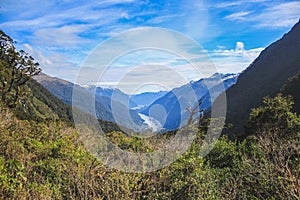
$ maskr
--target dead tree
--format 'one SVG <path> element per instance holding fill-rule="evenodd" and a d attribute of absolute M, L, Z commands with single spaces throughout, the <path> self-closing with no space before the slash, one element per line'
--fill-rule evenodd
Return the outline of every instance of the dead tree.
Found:
<path fill-rule="evenodd" d="M 198 104 L 192 108 L 193 107 L 187 107 L 186 109 L 189 113 L 189 118 L 187 124 L 188 127 L 191 123 L 192 125 L 194 115 L 198 113 L 200 113 L 200 115 L 199 120 L 203 118 L 204 116 L 204 109 L 201 109 L 200 111 L 200 107 L 202 103 L 202 99 L 201 97 L 198 101 Z"/>

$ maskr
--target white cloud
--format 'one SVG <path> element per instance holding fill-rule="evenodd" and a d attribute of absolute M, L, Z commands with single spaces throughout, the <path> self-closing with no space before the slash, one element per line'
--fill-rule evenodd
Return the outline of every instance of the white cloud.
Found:
<path fill-rule="evenodd" d="M 244 47 L 245 47 L 244 43 L 242 42 L 236 42 L 236 50 L 234 51 L 245 51 Z"/>
<path fill-rule="evenodd" d="M 25 47 L 26 51 L 27 52 L 36 60 L 38 61 L 40 65 L 44 66 L 47 65 L 51 65 L 52 63 L 51 61 L 44 56 L 42 55 L 41 51 L 35 50 L 32 46 L 28 44 L 24 44 L 23 46 Z"/>
<path fill-rule="evenodd" d="M 40 65 L 40 66 L 43 70 L 43 72 L 55 77 L 59 76 L 59 77 L 69 81 L 74 82 L 78 71 L 79 66 L 75 63 L 70 61 L 70 58 L 65 55 L 64 54 L 51 52 L 50 54 L 45 55 L 45 54 L 42 49 L 41 49 L 37 46 L 32 47 L 32 46 L 28 44 L 24 44 L 25 51 L 29 53 Z"/>
<path fill-rule="evenodd" d="M 78 45 L 83 45 L 90 41 L 77 35 L 81 34 L 79 33 L 86 31 L 89 27 L 85 25 L 67 25 L 69 26 L 64 26 L 57 28 L 47 28 L 38 30 L 34 33 L 34 37 L 39 39 L 35 41 L 32 42 L 36 43 L 46 45 L 50 47 L 54 46 L 55 47 L 60 47 L 64 48 L 65 47 L 69 48 L 73 48 L 77 46 Z"/>
<path fill-rule="evenodd" d="M 37 43 L 65 48 L 72 48 L 78 44 L 86 42 L 88 40 L 83 38 L 90 32 L 101 32 L 103 37 L 111 36 L 110 32 L 115 32 L 118 30 L 109 30 L 114 28 L 118 29 L 123 26 L 121 25 L 116 26 L 121 19 L 130 19 L 132 13 L 129 13 L 132 11 L 130 6 L 126 7 L 112 6 L 116 4 L 128 4 L 130 3 L 141 4 L 135 0 L 107 0 L 103 1 L 86 1 L 85 3 L 71 2 L 60 2 L 61 5 L 57 6 L 55 2 L 39 3 L 32 3 L 29 1 L 23 2 L 23 6 L 13 7 L 12 3 L 5 4 L 3 9 L 7 15 L 12 16 L 10 20 L 0 23 L 0 27 L 7 30 L 11 30 L 11 32 L 26 32 L 26 34 L 22 36 L 22 40 L 30 40 L 30 43 Z M 108 30 L 107 34 L 104 33 Z"/>
<path fill-rule="evenodd" d="M 237 41 L 235 49 L 221 49 L 215 50 L 210 53 L 212 59 L 219 72 L 226 73 L 231 72 L 236 73 L 240 72 L 250 65 L 258 56 L 264 48 L 258 48 L 247 50 L 245 49 L 245 45 L 243 42 Z"/>
<path fill-rule="evenodd" d="M 214 1 L 214 4 L 209 7 L 217 8 L 221 8 L 223 9 L 231 7 L 236 7 L 247 4 L 260 3 L 267 2 L 271 0 L 246 0 L 248 1 L 240 0 L 236 0 L 234 1 L 230 1 L 215 3 Z"/>
<path fill-rule="evenodd" d="M 228 15 L 224 17 L 224 19 L 233 20 L 243 20 L 247 18 L 244 18 L 252 12 L 248 11 L 242 11 L 244 12 L 239 12 Z"/>
<path fill-rule="evenodd" d="M 183 6 L 183 11 L 180 11 L 186 14 L 185 15 L 183 23 L 184 29 L 183 28 L 184 33 L 193 38 L 196 39 L 207 37 L 210 37 L 211 35 L 210 31 L 208 31 L 209 19 L 208 7 L 205 2 L 204 0 L 189 0 L 187 4 L 187 1 L 182 1 L 183 3 L 182 8 Z"/>
<path fill-rule="evenodd" d="M 32 42 L 35 42 L 49 46 L 68 46 L 72 48 L 77 43 L 81 43 L 83 39 L 77 36 L 77 35 L 80 31 L 78 27 L 64 26 L 66 27 L 54 28 L 47 28 L 38 30 L 34 33 L 34 37 L 39 39 Z"/>
<path fill-rule="evenodd" d="M 85 61 L 82 66 L 82 71 L 79 75 L 76 83 L 85 85 L 97 82 L 112 83 L 118 82 L 123 83 L 117 87 L 127 92 L 147 83 L 157 83 L 171 88 L 179 86 L 191 80 L 197 80 L 202 77 L 210 75 L 216 72 L 205 51 L 194 42 L 181 34 L 164 29 L 154 28 L 140 28 L 128 31 L 106 41 L 96 48 Z"/>
<path fill-rule="evenodd" d="M 113 63 L 111 68 L 102 76 L 104 83 L 119 83 L 121 78 L 123 81 L 123 86 L 119 86 L 125 91 L 130 90 L 130 85 L 138 85 L 145 82 L 155 82 L 162 83 L 169 86 L 170 88 L 179 86 L 191 80 L 197 80 L 202 77 L 207 77 L 216 72 L 207 58 L 202 56 L 206 53 L 208 53 L 218 72 L 225 73 L 239 73 L 251 64 L 258 56 L 264 48 L 246 49 L 244 43 L 240 41 L 237 41 L 234 49 L 227 49 L 223 46 L 219 45 L 217 46 L 221 47 L 215 50 L 202 52 L 200 49 L 194 50 L 187 61 L 181 58 L 166 52 L 158 52 L 155 50 L 147 50 L 132 52 L 117 60 Z M 87 74 L 83 74 L 90 80 L 94 82 L 99 78 L 98 76 L 92 77 L 92 74 L 97 74 L 96 71 L 100 69 L 91 69 Z M 192 66 L 197 66 L 196 71 Z M 195 73 L 199 69 L 200 69 L 200 73 Z M 114 50 L 117 46 L 112 46 Z M 122 77 L 125 73 L 126 78 Z M 178 74 L 181 78 L 178 78 Z"/>
<path fill-rule="evenodd" d="M 217 48 L 220 49 L 225 49 L 226 47 L 221 45 L 217 45 Z"/>
<path fill-rule="evenodd" d="M 171 14 L 169 15 L 162 15 L 154 17 L 147 21 L 149 24 L 153 24 L 154 25 L 159 24 L 172 20 L 174 20 L 174 18 L 179 18 L 184 16 L 181 14 Z"/>
<path fill-rule="evenodd" d="M 264 28 L 268 27 L 275 28 L 287 28 L 292 26 L 297 22 L 299 21 L 300 17 L 300 1 L 294 1 L 290 2 L 282 3 L 266 9 L 262 12 L 256 16 L 253 16 L 252 20 L 258 22 L 256 27 Z"/>
<path fill-rule="evenodd" d="M 36 0 L 29 1 L 21 0 L 19 4 L 15 1 L 3 0 L 7 2 L 0 12 L 4 11 L 8 15 L 13 16 L 7 21 L 0 22 L 0 27 L 22 33 L 24 40 L 24 46 L 27 50 L 32 52 L 34 57 L 38 60 L 45 71 L 51 75 L 59 76 L 73 81 L 79 65 L 87 53 L 99 43 L 108 37 L 113 36 L 128 29 L 138 27 L 142 25 L 151 26 L 163 25 L 163 27 L 181 31 L 197 40 L 206 42 L 221 33 L 218 26 L 218 22 L 213 23 L 205 0 L 179 1 L 172 1 L 160 8 L 161 4 L 151 3 L 147 1 L 129 0 L 109 0 L 80 2 L 67 0 L 61 1 L 46 1 L 42 3 Z M 278 4 L 278 1 L 262 6 L 263 10 L 255 11 L 255 3 L 268 1 L 270 0 L 250 0 L 246 1 L 238 0 L 219 3 L 213 2 L 215 7 L 226 9 L 234 12 L 222 18 L 229 20 L 245 21 L 252 25 L 252 21 L 258 28 L 273 27 L 286 27 L 294 23 L 299 15 L 299 1 Z M 229 49 L 224 46 L 219 45 L 217 50 L 209 51 L 215 64 L 221 72 L 238 72 L 245 68 L 255 59 L 263 48 L 246 50 L 243 42 L 236 42 L 236 48 Z M 156 58 L 148 59 L 135 54 L 132 58 L 132 65 L 137 67 L 143 58 L 145 63 L 155 64 L 170 65 L 180 73 L 186 73 L 186 77 L 196 77 L 186 64 L 172 58 L 163 62 Z M 191 53 L 187 57 L 194 59 L 193 64 L 201 66 L 206 64 L 199 56 L 204 50 L 197 50 Z M 144 40 L 151 42 L 163 43 L 169 36 L 165 35 L 156 38 L 150 35 L 145 35 Z M 117 51 L 127 45 L 126 39 L 112 47 L 111 51 Z M 171 43 L 175 48 L 180 48 L 181 44 Z M 115 75 L 123 74 L 117 69 Z M 243 6 L 242 10 L 238 10 L 239 6 Z M 114 79 L 106 82 L 114 83 Z M 142 4 L 148 4 L 141 9 Z M 205 74 L 209 74 L 206 68 Z"/>
<path fill-rule="evenodd" d="M 292 1 L 290 2 L 286 2 L 282 3 L 272 2 L 273 3 L 264 4 L 264 8 L 256 11 L 242 11 L 233 13 L 224 17 L 224 19 L 234 21 L 253 22 L 255 27 L 260 28 L 288 28 L 292 26 L 299 21 L 300 17 L 300 1 Z M 259 0 L 251 0 L 255 3 L 260 2 L 263 2 Z M 236 2 L 235 6 L 238 3 Z"/>
<path fill-rule="evenodd" d="M 227 8 L 228 7 L 240 5 L 242 3 L 239 1 L 236 1 L 232 2 L 227 2 L 215 3 L 210 7 L 217 8 Z"/>

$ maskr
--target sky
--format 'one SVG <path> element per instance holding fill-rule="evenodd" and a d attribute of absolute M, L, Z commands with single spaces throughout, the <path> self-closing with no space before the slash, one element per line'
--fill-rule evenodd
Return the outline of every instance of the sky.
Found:
<path fill-rule="evenodd" d="M 81 76 L 81 85 L 100 85 L 106 87 L 119 87 L 126 92 L 141 92 L 147 90 L 171 89 L 191 80 L 196 80 L 210 75 L 214 72 L 227 73 L 239 73 L 251 64 L 261 51 L 273 42 L 279 39 L 299 21 L 300 15 L 300 1 L 264 0 L 230 0 L 226 1 L 212 0 L 172 0 L 166 1 L 144 0 L 88 0 L 84 1 L 74 0 L 0 0 L 0 28 L 17 42 L 18 49 L 23 49 L 32 55 L 39 63 L 44 73 L 76 83 Z M 84 68 L 91 57 L 100 59 L 109 58 L 121 49 L 138 41 L 135 37 L 140 33 L 144 34 L 144 40 L 176 44 L 176 47 L 189 53 L 188 60 L 167 49 L 145 49 L 139 50 L 127 48 L 128 52 L 112 59 L 110 66 L 91 66 Z M 198 44 L 198 48 L 188 49 L 180 39 L 182 35 Z M 203 70 L 199 73 L 190 67 L 196 65 L 203 69 L 208 62 L 214 70 Z M 158 30 L 154 38 L 143 31 L 152 27 Z M 106 74 L 106 76 L 98 77 L 93 74 Z M 165 33 L 160 32 L 160 28 L 164 29 Z M 119 42 L 111 42 L 117 38 Z M 98 69 L 102 73 L 95 73 Z M 97 57 L 99 52 L 104 53 Z"/>

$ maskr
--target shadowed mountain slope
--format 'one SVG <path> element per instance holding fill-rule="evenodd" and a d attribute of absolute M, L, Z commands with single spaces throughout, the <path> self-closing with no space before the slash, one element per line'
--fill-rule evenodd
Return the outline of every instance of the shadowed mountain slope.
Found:
<path fill-rule="evenodd" d="M 226 122 L 234 125 L 232 126 L 234 127 L 223 132 L 226 134 L 232 135 L 240 135 L 244 133 L 244 129 L 243 127 L 248 118 L 251 108 L 258 107 L 261 103 L 264 96 L 273 96 L 278 93 L 286 81 L 291 77 L 298 73 L 300 69 L 300 22 L 298 22 L 292 29 L 279 40 L 275 42 L 265 49 L 259 56 L 239 77 L 236 84 L 234 85 L 226 91 L 227 101 L 227 115 Z M 214 106 L 220 106 L 221 102 L 221 96 L 214 102 Z M 220 94 L 225 96 L 225 93 Z"/>

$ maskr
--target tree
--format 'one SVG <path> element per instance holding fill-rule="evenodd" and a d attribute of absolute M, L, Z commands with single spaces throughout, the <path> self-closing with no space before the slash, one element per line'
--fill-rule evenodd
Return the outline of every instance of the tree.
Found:
<path fill-rule="evenodd" d="M 201 109 L 200 111 L 200 107 L 202 103 L 202 99 L 201 97 L 198 101 L 197 105 L 192 108 L 191 107 L 187 107 L 186 109 L 189 113 L 189 118 L 187 124 L 188 127 L 191 123 L 192 125 L 194 115 L 198 113 L 200 113 L 200 119 L 199 117 L 200 121 L 204 116 L 204 109 Z"/>
<path fill-rule="evenodd" d="M 291 111 L 292 107 L 294 103 L 291 97 L 284 97 L 280 94 L 272 99 L 268 97 L 264 98 L 262 107 L 252 109 L 248 123 L 246 127 L 246 131 L 250 134 L 278 134 L 278 137 L 288 137 L 300 130 L 300 123 L 299 119 L 296 114 Z"/>
<path fill-rule="evenodd" d="M 300 116 L 291 111 L 293 102 L 291 97 L 285 97 L 280 94 L 273 99 L 266 97 L 263 102 L 263 105 L 252 110 L 247 127 L 247 131 L 255 135 L 250 136 L 246 139 L 248 148 L 244 151 L 247 152 L 243 158 L 248 167 L 244 168 L 245 182 L 244 184 L 248 186 L 247 196 L 253 195 L 262 199 L 270 198 L 271 199 L 299 199 L 300 183 L 300 165 L 299 161 L 300 157 Z"/>
<path fill-rule="evenodd" d="M 28 89 L 26 85 L 27 81 L 30 80 L 32 76 L 37 75 L 41 70 L 39 67 L 39 63 L 34 61 L 34 58 L 27 53 L 23 50 L 17 51 L 14 45 L 15 42 L 7 35 L 0 29 L 0 71 L 1 69 L 0 76 L 0 91 L 1 99 L 7 106 L 11 107 L 15 107 L 18 102 L 24 95 Z"/>

